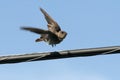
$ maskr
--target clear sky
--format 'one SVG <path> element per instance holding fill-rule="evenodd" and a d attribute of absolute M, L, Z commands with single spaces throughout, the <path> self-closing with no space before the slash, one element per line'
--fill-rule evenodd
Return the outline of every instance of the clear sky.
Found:
<path fill-rule="evenodd" d="M 110 46 L 119 46 L 120 44 L 120 0 L 1 0 L 0 3 L 0 56 L 7 55 L 22 54 L 36 52 L 43 52 L 56 51 L 76 49 L 90 48 Z M 44 61 L 39 61 L 26 63 L 10 64 L 0 65 L 0 79 L 3 80 L 120 80 L 120 55 L 118 54 L 116 55 L 97 56 L 91 57 L 87 57 L 81 58 L 79 57 L 75 58 L 63 59 Z M 68 35 L 64 41 L 59 44 L 56 47 L 52 47 L 43 42 L 39 43 L 35 43 L 35 39 L 39 37 L 40 36 L 29 32 L 28 32 L 20 30 L 20 26 L 31 26 L 40 28 L 47 29 L 47 24 L 44 18 L 42 13 L 39 10 L 40 6 L 44 9 L 58 22 L 62 29 L 68 32 Z"/>

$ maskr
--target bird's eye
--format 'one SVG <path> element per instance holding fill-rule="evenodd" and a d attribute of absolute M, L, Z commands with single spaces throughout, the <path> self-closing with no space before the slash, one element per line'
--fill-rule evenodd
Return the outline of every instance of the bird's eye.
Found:
<path fill-rule="evenodd" d="M 63 34 L 65 32 L 60 32 Z"/>

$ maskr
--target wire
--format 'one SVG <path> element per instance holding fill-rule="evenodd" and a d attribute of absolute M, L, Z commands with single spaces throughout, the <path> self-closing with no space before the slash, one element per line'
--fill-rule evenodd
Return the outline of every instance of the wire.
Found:
<path fill-rule="evenodd" d="M 117 51 L 120 50 L 120 48 L 115 48 L 115 49 L 105 52 L 104 52 L 99 55 L 104 55 L 112 53 Z M 44 56 L 41 56 L 31 59 L 24 61 L 27 62 L 28 62 L 36 60 L 40 58 L 42 58 L 46 56 L 47 55 L 42 55 Z"/>
<path fill-rule="evenodd" d="M 118 48 L 105 52 L 103 52 L 102 55 L 109 54 L 120 50 L 120 48 Z"/>
<path fill-rule="evenodd" d="M 99 55 L 114 54 L 120 53 L 120 46 L 113 46 L 109 47 L 105 47 L 95 48 L 81 49 L 68 50 L 53 52 L 47 52 L 39 53 L 35 53 L 20 55 L 16 55 L 4 56 L 0 56 L 0 64 L 13 63 L 27 62 L 34 61 L 43 60 L 58 59 L 63 58 L 78 57 L 85 57 Z"/>
<path fill-rule="evenodd" d="M 48 55 L 44 54 L 43 54 L 41 55 L 36 57 L 25 61 L 23 62 L 28 62 L 36 60 L 44 57 Z"/>

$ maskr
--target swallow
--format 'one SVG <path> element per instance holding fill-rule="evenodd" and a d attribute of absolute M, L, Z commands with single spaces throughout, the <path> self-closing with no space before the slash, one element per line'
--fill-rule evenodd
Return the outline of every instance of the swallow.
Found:
<path fill-rule="evenodd" d="M 43 41 L 46 42 L 53 47 L 54 46 L 57 44 L 58 44 L 63 41 L 63 39 L 67 36 L 67 32 L 61 30 L 61 29 L 57 22 L 53 20 L 51 16 L 44 10 L 41 8 L 40 9 L 40 10 L 43 14 L 48 24 L 47 23 L 48 30 L 40 29 L 41 28 L 27 27 L 21 27 L 22 30 L 25 30 L 30 31 L 36 33 L 40 35 L 40 37 L 35 40 L 35 42 L 39 42 Z"/>

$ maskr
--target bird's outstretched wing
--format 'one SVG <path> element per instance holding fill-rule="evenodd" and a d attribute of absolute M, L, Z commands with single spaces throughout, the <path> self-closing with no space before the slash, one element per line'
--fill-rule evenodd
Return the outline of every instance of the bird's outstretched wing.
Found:
<path fill-rule="evenodd" d="M 21 27 L 22 30 L 25 30 L 33 32 L 39 34 L 49 34 L 49 31 L 37 28 L 29 27 Z"/>
<path fill-rule="evenodd" d="M 59 26 L 56 21 L 55 22 L 52 18 L 44 9 L 40 8 L 41 12 L 43 13 L 46 20 L 48 24 L 49 26 L 49 24 L 53 26 L 51 27 L 56 31 L 60 31 L 61 30 Z M 49 28 L 48 27 L 48 29 L 49 29 Z"/>

